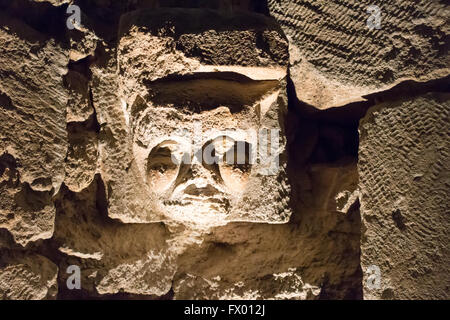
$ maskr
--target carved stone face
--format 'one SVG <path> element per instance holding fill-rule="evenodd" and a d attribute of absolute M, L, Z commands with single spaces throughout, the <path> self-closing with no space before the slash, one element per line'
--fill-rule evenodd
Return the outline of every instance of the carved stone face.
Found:
<path fill-rule="evenodd" d="M 240 112 L 233 114 L 228 107 L 223 106 L 214 109 L 198 112 L 170 107 L 146 107 L 133 122 L 133 153 L 144 181 L 152 192 L 156 194 L 159 204 L 166 216 L 176 220 L 187 221 L 215 221 L 224 220 L 231 207 L 240 197 L 245 189 L 252 171 L 252 154 L 255 142 L 254 133 L 258 127 L 256 114 Z"/>
<path fill-rule="evenodd" d="M 176 24 L 204 19 L 211 22 L 211 17 L 193 9 L 184 11 L 163 9 L 157 12 L 150 11 L 131 13 L 122 18 L 117 52 L 119 79 L 119 92 L 126 128 L 127 144 L 122 152 L 132 154 L 126 172 L 111 169 L 110 198 L 110 216 L 128 221 L 147 222 L 170 221 L 211 226 L 236 221 L 279 223 L 286 222 L 290 214 L 287 203 L 289 188 L 285 174 L 285 138 L 283 132 L 283 116 L 285 108 L 285 77 L 284 52 L 276 52 L 280 41 L 284 41 L 264 16 L 251 16 L 253 25 L 232 26 L 237 21 L 248 21 L 244 18 L 237 20 L 211 12 L 230 29 L 214 35 L 206 25 L 189 24 L 187 29 Z M 271 150 L 273 157 L 283 159 L 270 174 L 265 173 L 260 141 L 262 129 L 268 129 L 270 142 L 265 147 Z M 216 37 L 215 42 L 232 41 L 219 48 L 223 53 L 205 48 L 200 57 L 188 57 L 201 48 L 204 37 Z M 256 39 L 271 39 L 260 49 Z M 262 52 L 273 43 L 277 43 L 270 52 Z M 278 136 L 270 137 L 270 130 L 277 131 Z M 213 59 L 222 62 L 213 65 Z M 287 41 L 281 47 L 287 48 Z"/>

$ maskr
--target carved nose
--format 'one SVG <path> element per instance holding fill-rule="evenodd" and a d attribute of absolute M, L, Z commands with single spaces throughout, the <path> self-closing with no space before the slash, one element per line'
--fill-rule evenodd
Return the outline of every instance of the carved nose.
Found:
<path fill-rule="evenodd" d="M 185 194 L 195 196 L 212 196 L 221 192 L 214 186 L 215 184 L 211 172 L 200 163 L 193 163 L 190 167 L 187 181 L 186 186 L 183 192 Z"/>
<path fill-rule="evenodd" d="M 190 167 L 190 174 L 192 179 L 200 179 L 207 180 L 209 179 L 211 174 L 210 174 L 209 170 L 199 163 L 192 163 Z"/>

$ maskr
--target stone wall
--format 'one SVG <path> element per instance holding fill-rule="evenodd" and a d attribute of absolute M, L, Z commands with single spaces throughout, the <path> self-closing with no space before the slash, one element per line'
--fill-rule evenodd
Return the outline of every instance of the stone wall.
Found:
<path fill-rule="evenodd" d="M 442 1 L 398 1 L 393 5 L 378 1 L 252 1 L 184 1 L 172 0 L 76 1 L 0 0 L 0 299 L 448 299 L 450 254 L 448 248 L 449 213 L 447 197 L 449 185 L 448 78 L 448 6 Z M 68 5 L 81 8 L 80 24 L 68 29 Z M 380 29 L 368 27 L 374 21 L 371 4 L 381 9 Z M 73 288 L 73 267 L 80 269 L 80 288 Z M 265 161 L 267 150 L 277 162 Z M 219 161 L 209 164 L 206 154 Z"/>

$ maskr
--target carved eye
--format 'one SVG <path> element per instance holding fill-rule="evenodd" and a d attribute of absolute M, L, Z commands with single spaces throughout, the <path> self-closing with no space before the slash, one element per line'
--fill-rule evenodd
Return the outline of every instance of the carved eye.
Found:
<path fill-rule="evenodd" d="M 153 170 L 160 173 L 160 174 L 164 174 L 170 167 L 169 165 L 161 163 L 157 164 L 153 164 L 150 168 L 150 170 Z"/>
<path fill-rule="evenodd" d="M 173 161 L 172 153 L 175 151 L 176 145 L 171 142 L 165 142 L 153 148 L 150 153 L 148 157 L 147 166 L 147 179 L 150 185 L 154 191 L 163 191 L 167 189 L 175 179 L 177 175 L 178 171 L 178 164 Z"/>
<path fill-rule="evenodd" d="M 224 182 L 230 189 L 238 191 L 242 191 L 245 187 L 248 181 L 251 171 L 252 166 L 251 161 L 252 157 L 251 156 L 252 149 L 250 144 L 246 142 L 242 141 L 236 141 L 231 148 L 229 148 L 224 155 L 223 160 L 219 166 L 221 175 Z"/>
<path fill-rule="evenodd" d="M 249 170 L 251 166 L 250 161 L 251 163 L 251 148 L 250 144 L 244 141 L 236 141 L 231 148 L 229 148 L 225 154 L 223 159 L 225 164 L 229 166 L 232 166 L 239 169 L 244 171 Z"/>

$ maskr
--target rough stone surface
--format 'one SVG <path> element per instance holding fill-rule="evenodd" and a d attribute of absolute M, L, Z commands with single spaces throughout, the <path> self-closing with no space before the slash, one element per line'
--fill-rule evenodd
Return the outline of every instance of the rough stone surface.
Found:
<path fill-rule="evenodd" d="M 32 300 L 55 299 L 58 291 L 57 282 L 57 277 L 58 271 L 57 266 L 46 258 L 42 256 L 34 254 L 26 254 L 11 252 L 2 252 L 2 260 L 0 263 L 0 296 L 2 300 Z"/>
<path fill-rule="evenodd" d="M 450 254 L 448 246 L 450 221 L 448 199 L 450 155 L 448 139 L 450 131 L 448 126 L 450 107 L 448 94 L 429 94 L 424 96 L 396 103 L 386 103 L 372 108 L 361 122 L 360 131 L 361 137 L 359 167 L 362 217 L 363 224 L 361 264 L 364 271 L 373 264 L 381 269 L 381 287 L 375 291 L 365 285 L 365 297 L 377 299 L 437 299 L 447 297 L 450 283 L 448 268 L 450 261 Z"/>
<path fill-rule="evenodd" d="M 448 200 L 449 181 L 448 6 L 444 1 L 403 0 L 390 4 L 381 1 L 211 0 L 74 0 L 0 0 L 0 299 L 449 299 Z M 81 24 L 69 31 L 66 26 L 68 4 L 81 6 Z M 381 10 L 381 29 L 369 29 L 367 6 L 378 5 Z M 80 267 L 80 290 L 68 289 L 69 266 Z M 279 133 L 266 148 L 258 149 L 266 128 Z M 264 149 L 280 160 L 275 168 L 262 160 Z M 380 284 L 369 271 L 379 267 Z"/>
<path fill-rule="evenodd" d="M 65 178 L 64 183 L 72 191 L 78 192 L 89 186 L 92 181 L 97 170 L 98 152 L 98 137 L 96 131 L 89 127 L 89 122 L 95 121 L 91 117 L 86 123 L 79 125 L 81 124 L 72 123 L 68 124 L 68 137 L 69 147 L 67 153 L 65 167 Z"/>
<path fill-rule="evenodd" d="M 271 13 L 280 24 L 291 42 L 291 74 L 298 100 L 320 109 L 344 106 L 355 101 L 363 101 L 365 96 L 374 92 L 386 90 L 405 80 L 425 81 L 449 75 L 448 39 L 449 35 L 449 7 L 444 1 L 408 0 L 389 2 L 378 0 L 369 1 L 347 0 L 320 1 L 312 0 L 268 0 Z M 371 19 L 370 6 L 377 6 L 380 10 L 381 21 L 380 28 L 369 28 L 367 24 L 376 21 Z"/>
<path fill-rule="evenodd" d="M 8 229 L 14 236 L 17 242 L 24 245 L 31 241 L 50 238 L 53 231 L 53 223 L 55 211 L 51 196 L 57 193 L 64 179 L 64 160 L 67 149 L 67 136 L 65 120 L 65 112 L 68 95 L 63 85 L 63 75 L 67 72 L 68 54 L 54 39 L 31 28 L 23 22 L 9 17 L 2 12 L 0 32 L 0 111 L 0 140 L 0 171 L 2 178 L 0 200 L 0 227 Z"/>

